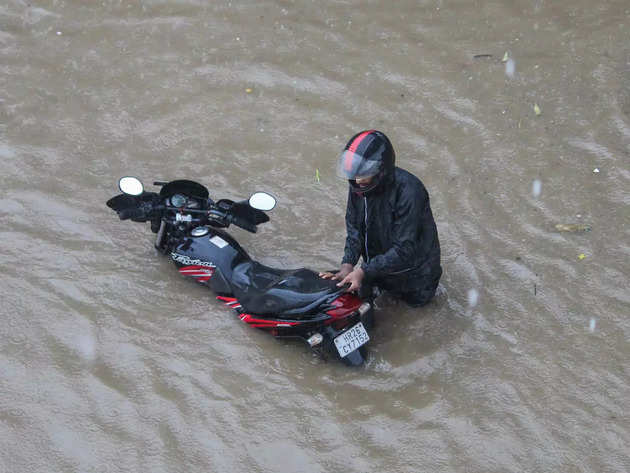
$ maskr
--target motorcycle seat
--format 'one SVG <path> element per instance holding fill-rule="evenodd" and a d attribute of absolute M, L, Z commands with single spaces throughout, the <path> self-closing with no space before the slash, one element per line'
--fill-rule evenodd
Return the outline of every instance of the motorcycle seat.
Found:
<path fill-rule="evenodd" d="M 344 290 L 336 287 L 336 281 L 326 280 L 319 277 L 318 273 L 305 268 L 290 270 L 279 269 L 266 266 L 254 261 L 250 260 L 237 265 L 233 270 L 231 283 L 234 295 L 242 306 L 244 312 L 254 315 L 273 315 L 277 317 L 300 319 L 316 313 L 322 304 L 331 301 Z"/>

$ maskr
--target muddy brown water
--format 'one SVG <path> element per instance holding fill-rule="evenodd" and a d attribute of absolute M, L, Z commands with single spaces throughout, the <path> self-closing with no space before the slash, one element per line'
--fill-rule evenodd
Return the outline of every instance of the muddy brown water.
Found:
<path fill-rule="evenodd" d="M 628 472 L 630 468 L 630 4 L 626 1 L 293 1 L 6 1 L 0 5 L 0 273 L 0 472 L 327 472 L 331 471 L 462 472 Z M 119 220 L 103 203 L 117 192 L 117 178 L 132 173 L 148 184 L 154 179 L 195 178 L 210 187 L 213 197 L 242 198 L 259 189 L 276 194 L 280 203 L 256 236 L 235 228 L 232 233 L 261 262 L 282 267 L 335 268 L 343 254 L 345 185 L 335 177 L 334 161 L 349 136 L 370 126 L 384 130 L 393 140 L 400 166 L 418 175 L 428 187 L 442 242 L 444 274 L 440 295 L 427 307 L 413 311 L 388 299 L 381 302 L 366 367 L 356 370 L 318 359 L 302 345 L 278 341 L 246 326 L 202 288 L 180 276 L 169 261 L 156 255 L 148 227 Z M 588 224 L 593 231 L 578 233 L 556 231 L 556 224 Z"/>

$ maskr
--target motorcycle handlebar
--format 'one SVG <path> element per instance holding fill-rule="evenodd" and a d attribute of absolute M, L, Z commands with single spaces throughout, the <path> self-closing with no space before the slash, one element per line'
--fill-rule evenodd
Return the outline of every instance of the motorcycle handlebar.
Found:
<path fill-rule="evenodd" d="M 130 209 L 124 209 L 122 210 L 118 213 L 120 220 L 145 218 L 145 213 L 143 209 L 139 208 L 132 208 Z"/>
<path fill-rule="evenodd" d="M 257 226 L 248 221 L 238 217 L 231 215 L 230 215 L 229 219 L 231 223 L 232 223 L 250 232 L 255 233 L 257 232 Z"/>
<path fill-rule="evenodd" d="M 207 211 L 196 209 L 180 209 L 172 208 L 172 210 L 179 210 L 183 212 L 189 212 L 193 214 L 205 214 L 206 218 L 213 218 L 219 221 L 223 221 L 229 224 L 233 224 L 252 233 L 257 233 L 257 226 L 251 222 L 247 220 L 229 213 L 214 209 L 214 211 Z M 152 212 L 166 209 L 171 211 L 171 207 L 161 206 L 152 206 L 149 202 L 136 208 L 132 208 L 124 209 L 118 212 L 119 218 L 122 220 L 132 219 L 137 220 L 146 220 Z M 195 222 L 202 223 L 204 218 L 189 218 L 188 222 Z"/>

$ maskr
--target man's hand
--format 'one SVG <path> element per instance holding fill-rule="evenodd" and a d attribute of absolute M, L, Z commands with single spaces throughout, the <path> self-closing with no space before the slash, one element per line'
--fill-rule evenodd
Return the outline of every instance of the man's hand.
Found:
<path fill-rule="evenodd" d="M 352 271 L 336 285 L 339 287 L 349 283 L 351 285 L 346 290 L 346 292 L 358 291 L 361 287 L 362 281 L 365 275 L 363 269 L 359 268 Z"/>
<path fill-rule="evenodd" d="M 319 275 L 322 278 L 327 279 L 338 280 L 342 280 L 349 274 L 353 271 L 354 266 L 350 264 L 346 263 L 341 265 L 340 269 L 337 273 L 325 272 L 320 272 Z"/>

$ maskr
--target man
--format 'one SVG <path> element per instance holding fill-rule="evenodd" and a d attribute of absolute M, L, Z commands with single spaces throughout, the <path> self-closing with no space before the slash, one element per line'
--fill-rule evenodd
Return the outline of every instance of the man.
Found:
<path fill-rule="evenodd" d="M 337 273 L 319 273 L 322 278 L 338 280 L 340 287 L 349 284 L 348 291 L 357 291 L 363 286 L 377 286 L 399 297 L 412 307 L 420 307 L 429 302 L 434 295 L 442 273 L 440 262 L 440 249 L 436 225 L 431 212 L 428 193 L 421 181 L 410 173 L 395 166 L 395 154 L 391 143 L 383 132 L 368 129 L 353 136 L 345 147 L 339 160 L 338 174 L 350 183 L 347 205 L 346 220 L 347 234 L 344 255 L 340 269 Z M 360 257 L 364 258 L 362 264 L 354 269 Z"/>

